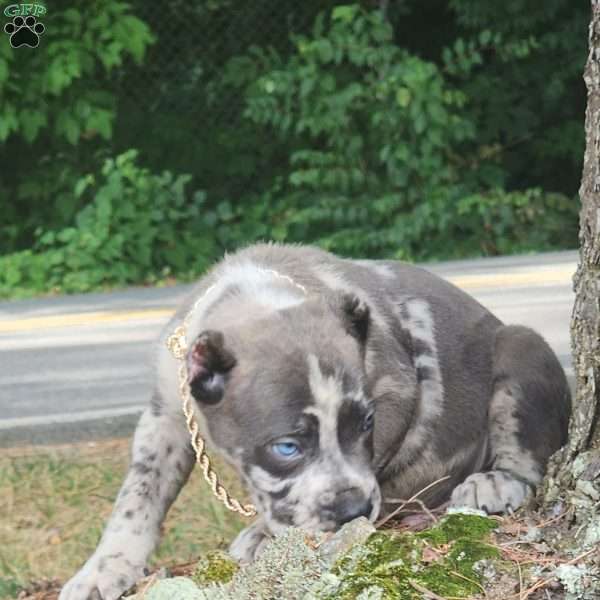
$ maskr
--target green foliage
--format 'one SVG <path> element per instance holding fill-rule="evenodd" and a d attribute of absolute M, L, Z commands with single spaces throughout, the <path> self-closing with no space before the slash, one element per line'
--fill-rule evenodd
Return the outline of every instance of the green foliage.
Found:
<path fill-rule="evenodd" d="M 344 255 L 426 260 L 574 247 L 577 243 L 577 188 L 583 150 L 584 90 L 580 74 L 586 54 L 587 9 L 568 0 L 550 0 L 535 7 L 525 0 L 508 0 L 500 5 L 472 0 L 433 0 L 426 7 L 415 0 L 389 4 L 386 16 L 369 5 L 317 0 L 289 4 L 266 0 L 242 6 L 229 0 L 151 6 L 138 0 L 102 0 L 93 13 L 82 0 L 49 6 L 46 32 L 36 51 L 22 52 L 0 43 L 0 239 L 2 295 L 15 290 L 86 290 L 97 286 L 149 281 L 168 273 L 187 278 L 224 251 L 260 239 L 317 244 Z M 120 184 L 134 197 L 141 199 L 150 180 L 165 192 L 179 180 L 184 188 L 205 190 L 201 200 L 183 191 L 174 209 L 183 233 L 167 241 L 152 218 L 140 215 L 150 204 L 137 203 L 138 226 L 126 225 L 125 210 L 115 209 Z M 145 174 L 110 185 L 104 174 L 85 179 L 103 160 L 137 147 L 146 168 L 132 167 Z M 171 174 L 189 173 L 192 177 L 157 183 L 164 171 Z M 192 32 L 202 32 L 202 52 L 198 47 Z M 193 233 L 181 224 L 185 221 L 199 228 Z"/>
<path fill-rule="evenodd" d="M 481 66 L 469 69 L 459 69 L 453 77 L 472 100 L 469 110 L 477 124 L 478 140 L 485 145 L 500 145 L 502 152 L 498 158 L 505 177 L 506 186 L 523 189 L 530 186 L 574 195 L 578 187 L 584 146 L 583 119 L 585 108 L 585 90 L 581 75 L 587 52 L 587 30 L 589 15 L 586 5 L 573 5 L 569 0 L 549 0 L 539 5 L 525 0 L 511 0 L 501 3 L 483 3 L 477 0 L 451 0 L 449 4 L 457 24 L 457 37 L 463 40 L 465 48 L 475 46 L 481 58 Z"/>
<path fill-rule="evenodd" d="M 342 254 L 419 259 L 489 254 L 574 245 L 576 238 L 576 208 L 567 197 L 534 189 L 504 193 L 506 177 L 498 162 L 501 147 L 476 144 L 476 118 L 470 113 L 467 95 L 446 81 L 441 67 L 407 52 L 394 44 L 392 26 L 377 12 L 368 12 L 355 5 L 335 7 L 330 18 L 320 14 L 311 35 L 294 37 L 295 52 L 285 60 L 272 53 L 268 70 L 247 88 L 246 117 L 271 129 L 291 146 L 288 176 L 275 182 L 271 193 L 274 200 L 274 239 L 313 242 Z M 483 61 L 475 45 L 459 41 L 444 53 L 447 71 L 466 72 Z M 479 47 L 501 41 L 501 37 L 485 31 L 480 34 Z M 509 46 L 506 51 L 520 57 L 526 49 Z M 265 64 L 265 54 L 253 53 Z"/>
<path fill-rule="evenodd" d="M 131 13 L 131 5 L 120 0 L 101 0 L 89 11 L 89 3 L 81 1 L 57 4 L 49 8 L 47 26 L 40 44 L 34 51 L 14 50 L 4 38 L 0 46 L 0 145 L 0 160 L 4 166 L 0 187 L 0 250 L 6 251 L 31 244 L 33 232 L 40 224 L 61 225 L 69 221 L 81 206 L 70 193 L 75 180 L 93 164 L 99 147 L 112 137 L 117 104 L 114 92 L 114 71 L 129 59 L 139 64 L 153 38 L 146 24 Z"/>
<path fill-rule="evenodd" d="M 0 598 L 17 598 L 19 591 L 20 591 L 20 587 L 17 581 L 11 578 L 0 577 Z"/>
<path fill-rule="evenodd" d="M 144 22 L 130 13 L 130 4 L 117 0 L 102 0 L 91 13 L 87 2 L 80 2 L 65 9 L 51 7 L 51 24 L 44 33 L 44 41 L 35 52 L 17 53 L 7 44 L 0 44 L 0 143 L 13 134 L 20 136 L 28 143 L 34 142 L 45 130 L 50 130 L 56 140 L 63 139 L 73 146 L 82 138 L 96 135 L 109 140 L 114 116 L 114 96 L 103 89 L 102 79 L 97 77 L 99 69 L 107 75 L 129 55 L 138 63 L 142 61 L 147 46 L 153 39 Z"/>
<path fill-rule="evenodd" d="M 75 197 L 88 196 L 89 200 L 77 214 L 71 226 L 56 230 L 38 231 L 35 251 L 27 250 L 0 258 L 0 297 L 18 290 L 81 292 L 103 286 L 111 286 L 154 281 L 157 276 L 165 277 L 174 273 L 183 276 L 203 270 L 215 252 L 213 237 L 197 235 L 203 228 L 200 212 L 206 197 L 200 190 L 188 198 L 185 191 L 191 177 L 184 175 L 175 176 L 168 171 L 155 175 L 135 164 L 136 152 L 130 151 L 105 162 L 99 177 L 88 175 L 77 182 L 73 191 Z"/>

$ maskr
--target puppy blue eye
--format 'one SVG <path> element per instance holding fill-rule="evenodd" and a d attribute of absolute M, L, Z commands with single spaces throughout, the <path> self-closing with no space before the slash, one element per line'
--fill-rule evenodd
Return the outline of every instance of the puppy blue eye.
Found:
<path fill-rule="evenodd" d="M 300 449 L 298 445 L 292 442 L 280 442 L 272 445 L 272 449 L 275 454 L 283 458 L 292 458 L 298 456 L 300 453 Z"/>
<path fill-rule="evenodd" d="M 371 412 L 365 418 L 362 425 L 362 431 L 365 432 L 369 431 L 373 428 L 374 424 L 374 414 L 375 413 Z"/>

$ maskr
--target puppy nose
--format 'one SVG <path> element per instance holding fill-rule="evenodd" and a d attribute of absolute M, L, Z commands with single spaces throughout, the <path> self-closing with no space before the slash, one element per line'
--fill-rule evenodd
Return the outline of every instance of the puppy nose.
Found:
<path fill-rule="evenodd" d="M 335 514 L 337 525 L 339 526 L 361 516 L 369 517 L 373 509 L 373 505 L 370 499 L 365 499 L 363 492 L 357 489 L 350 489 L 342 492 L 337 495 L 335 506 Z"/>

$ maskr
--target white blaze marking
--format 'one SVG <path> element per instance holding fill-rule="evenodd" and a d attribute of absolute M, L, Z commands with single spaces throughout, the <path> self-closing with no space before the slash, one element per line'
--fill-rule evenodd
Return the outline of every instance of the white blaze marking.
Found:
<path fill-rule="evenodd" d="M 338 446 L 337 435 L 338 414 L 343 400 L 343 393 L 341 381 L 334 377 L 325 377 L 320 369 L 317 357 L 311 354 L 308 358 L 309 372 L 309 384 L 311 392 L 315 401 L 315 405 L 305 409 L 304 413 L 316 416 L 319 421 L 319 436 L 322 449 L 330 449 L 341 455 L 341 451 Z"/>

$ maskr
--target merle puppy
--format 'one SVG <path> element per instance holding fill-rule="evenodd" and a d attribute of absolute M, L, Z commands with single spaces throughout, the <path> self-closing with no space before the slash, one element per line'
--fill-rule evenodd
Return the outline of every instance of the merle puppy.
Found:
<path fill-rule="evenodd" d="M 166 347 L 166 338 L 200 298 L 189 324 L 187 364 L 195 409 L 211 445 L 235 467 L 246 484 L 259 513 L 257 519 L 234 540 L 230 552 L 241 561 L 252 561 L 267 537 L 291 525 L 311 531 L 329 531 L 362 514 L 372 520 L 386 511 L 386 498 L 407 498 L 437 479 L 448 476 L 423 498 L 431 507 L 446 501 L 495 513 L 518 507 L 542 478 L 548 457 L 565 442 L 570 408 L 569 388 L 558 360 L 541 337 L 526 327 L 504 325 L 469 295 L 423 269 L 393 261 L 358 261 L 341 259 L 312 247 L 255 245 L 226 258 L 201 279 L 190 298 L 171 320 L 159 345 L 154 395 L 137 428 L 133 443 L 131 466 L 97 550 L 61 592 L 60 600 L 115 599 L 142 575 L 148 558 L 158 542 L 161 521 L 195 465 L 178 393 L 177 362 Z"/>

